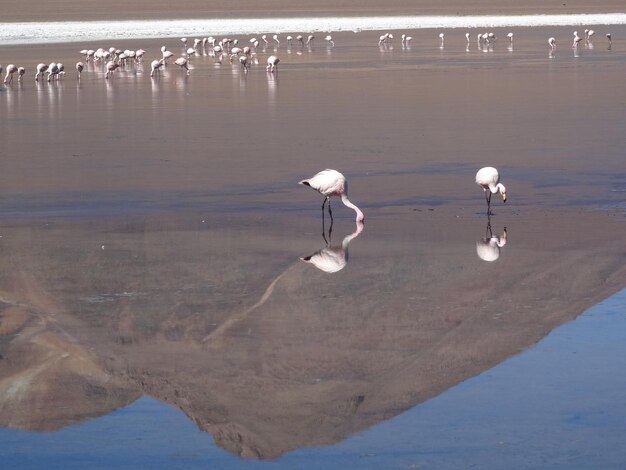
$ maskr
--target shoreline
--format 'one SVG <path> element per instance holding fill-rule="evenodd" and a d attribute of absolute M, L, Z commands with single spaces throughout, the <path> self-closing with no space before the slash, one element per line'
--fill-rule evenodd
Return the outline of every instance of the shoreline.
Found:
<path fill-rule="evenodd" d="M 401 16 L 386 15 L 372 16 L 345 16 L 339 17 L 319 16 L 307 17 L 303 16 L 272 18 L 229 18 L 160 20 L 86 21 L 10 22 L 0 23 L 0 40 L 4 46 L 79 42 L 84 41 L 151 39 L 186 36 L 233 35 L 259 34 L 266 32 L 281 34 L 299 31 L 314 32 L 344 32 L 379 31 L 403 29 L 408 30 L 439 29 L 520 27 L 626 25 L 626 13 L 582 13 L 578 14 L 483 15 L 435 15 Z"/>

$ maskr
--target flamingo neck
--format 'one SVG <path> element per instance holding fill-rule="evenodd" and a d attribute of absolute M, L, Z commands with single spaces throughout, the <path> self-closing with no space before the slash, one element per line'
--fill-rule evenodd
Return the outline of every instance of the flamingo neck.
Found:
<path fill-rule="evenodd" d="M 364 215 L 360 209 L 357 206 L 350 202 L 346 194 L 342 194 L 341 198 L 344 205 L 352 209 L 356 212 L 356 222 L 360 222 L 364 221 Z"/>
<path fill-rule="evenodd" d="M 494 194 L 498 193 L 499 191 L 501 195 L 507 191 L 502 183 L 498 183 L 497 185 L 489 187 L 491 193 Z"/>

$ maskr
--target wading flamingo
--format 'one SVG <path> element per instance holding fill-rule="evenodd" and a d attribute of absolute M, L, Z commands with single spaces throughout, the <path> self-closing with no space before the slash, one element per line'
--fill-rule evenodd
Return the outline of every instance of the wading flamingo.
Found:
<path fill-rule="evenodd" d="M 268 57 L 266 71 L 272 72 L 276 72 L 277 71 L 277 67 L 280 60 L 277 56 L 271 55 L 273 56 Z"/>
<path fill-rule="evenodd" d="M 552 50 L 556 49 L 556 39 L 554 37 L 550 37 L 548 40 L 548 42 Z"/>
<path fill-rule="evenodd" d="M 7 64 L 6 75 L 4 81 L 5 84 L 10 83 L 12 83 L 14 73 L 17 72 L 17 68 L 18 67 L 13 64 L 9 64 L 8 66 Z"/>
<path fill-rule="evenodd" d="M 17 70 L 18 76 L 18 81 L 20 81 L 20 83 L 23 79 L 24 74 L 25 76 L 26 71 L 24 67 L 18 67 L 18 72 Z"/>
<path fill-rule="evenodd" d="M 183 57 L 178 57 L 173 63 L 184 69 L 187 71 L 187 75 L 191 74 L 190 73 L 190 71 L 188 67 L 188 63 L 187 59 Z"/>
<path fill-rule="evenodd" d="M 48 65 L 46 64 L 41 63 L 37 65 L 36 69 L 35 80 L 38 81 L 39 74 L 40 75 L 43 77 L 48 68 Z"/>
<path fill-rule="evenodd" d="M 488 216 L 490 213 L 490 203 L 492 194 L 500 193 L 504 203 L 507 198 L 505 186 L 499 182 L 499 174 L 496 168 L 490 167 L 484 167 L 477 172 L 475 182 L 482 187 L 485 193 L 488 207 Z"/>
<path fill-rule="evenodd" d="M 80 80 L 82 72 L 84 68 L 84 63 L 82 62 L 77 62 L 75 66 L 75 67 L 77 71 L 77 80 Z"/>
<path fill-rule="evenodd" d="M 317 191 L 325 197 L 322 207 L 322 212 L 324 215 L 324 206 L 328 200 L 328 209 L 332 221 L 332 212 L 329 199 L 333 196 L 340 197 L 344 205 L 352 209 L 356 212 L 356 222 L 364 222 L 364 215 L 358 207 L 349 201 L 348 196 L 348 183 L 343 174 L 333 169 L 327 169 L 320 172 L 308 179 L 301 180 L 299 183 L 310 187 Z"/>

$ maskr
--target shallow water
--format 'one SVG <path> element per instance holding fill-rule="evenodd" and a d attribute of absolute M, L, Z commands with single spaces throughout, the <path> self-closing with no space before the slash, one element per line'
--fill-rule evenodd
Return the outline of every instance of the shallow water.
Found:
<path fill-rule="evenodd" d="M 544 43 L 549 33 L 569 41 L 572 28 L 518 29 L 512 51 L 502 39 L 491 50 L 465 45 L 463 34 L 448 37 L 442 49 L 434 31 L 418 32 L 411 47 L 377 48 L 378 33 L 336 35 L 338 47 L 280 48 L 280 73 L 268 76 L 261 65 L 272 50 L 257 53 L 260 63 L 246 75 L 239 68 L 204 55 L 193 59 L 190 77 L 171 67 L 152 81 L 143 67 L 123 70 L 108 82 L 92 64 L 79 84 L 69 73 L 62 83 L 14 83 L 0 92 L 3 117 L 0 134 L 5 150 L 0 177 L 0 425 L 43 432 L 52 440 L 109 413 L 118 416 L 147 409 L 151 419 L 181 419 L 145 396 L 176 406 L 221 447 L 236 456 L 273 459 L 303 448 L 331 445 L 388 420 L 447 391 L 514 356 L 593 305 L 624 288 L 626 223 L 624 216 L 624 88 L 620 86 L 626 62 L 620 26 L 614 26 L 614 46 L 608 51 L 603 38 L 575 53 L 565 44 L 550 58 Z M 326 167 L 336 167 L 350 178 L 350 198 L 366 212 L 365 228 L 355 227 L 353 212 L 334 202 L 333 234 L 323 238 L 319 195 L 295 183 Z M 484 197 L 473 179 L 477 167 L 497 165 L 510 192 L 506 206 L 494 201 L 494 217 L 486 218 Z M 1 49 L 2 61 L 75 61 L 74 45 Z M 133 41 L 127 47 L 144 47 L 153 57 L 163 41 Z M 0 435 L 12 447 L 27 435 L 7 430 Z M 90 459 L 110 444 L 100 441 L 94 450 L 67 459 Z M 101 418 L 111 433 L 121 424 Z M 441 414 L 442 421 L 455 427 L 452 416 Z M 327 458 L 339 465 L 343 458 L 335 454 Z M 11 454 L 24 467 L 26 456 Z"/>
<path fill-rule="evenodd" d="M 232 18 L 104 21 L 38 22 L 18 22 L 0 23 L 0 42 L 5 45 L 80 42 L 108 40 L 127 40 L 143 38 L 170 38 L 190 36 L 258 35 L 265 31 L 276 33 L 289 33 L 295 31 L 306 31 L 310 33 L 409 29 L 497 28 L 506 27 L 570 26 L 626 25 L 626 13 L 590 13 L 584 14 L 503 15 L 423 16 L 405 16 L 327 17 Z"/>

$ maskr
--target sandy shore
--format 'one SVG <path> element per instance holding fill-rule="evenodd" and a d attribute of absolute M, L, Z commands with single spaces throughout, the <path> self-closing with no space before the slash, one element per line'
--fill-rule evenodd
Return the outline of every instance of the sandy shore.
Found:
<path fill-rule="evenodd" d="M 294 448 L 329 443 L 395 415 L 529 347 L 554 328 L 625 285 L 624 162 L 624 27 L 610 28 L 616 38 L 610 51 L 600 28 L 594 48 L 570 49 L 571 28 L 518 29 L 512 51 L 502 39 L 491 51 L 467 46 L 462 33 L 447 36 L 443 50 L 434 31 L 417 31 L 412 47 L 377 48 L 377 32 L 337 35 L 337 48 L 280 49 L 281 71 L 269 77 L 262 65 L 272 49 L 257 53 L 260 64 L 245 74 L 236 66 L 204 56 L 193 59 L 190 77 L 170 66 L 159 79 L 149 80 L 145 67 L 129 68 L 107 82 L 101 69 L 90 66 L 79 83 L 69 74 L 62 83 L 35 83 L 32 79 L 2 89 L 0 138 L 6 150 L 0 174 L 0 302 L 0 424 L 29 429 L 52 429 L 99 415 L 146 393 L 180 408 L 223 447 L 242 456 L 274 457 Z M 326 167 L 340 168 L 350 179 L 350 196 L 366 212 L 366 229 L 350 243 L 347 266 L 333 276 L 299 260 L 324 248 L 319 218 L 320 196 L 295 182 Z M 483 194 L 473 181 L 476 169 L 487 164 L 499 167 L 510 194 L 506 206 L 498 202 L 491 223 L 495 235 L 508 231 L 508 241 L 492 264 L 477 257 L 476 245 L 487 232 Z M 1 48 L 3 62 L 77 61 L 74 45 Z M 355 230 L 352 212 L 336 203 L 332 247 Z M 174 51 L 180 41 L 132 41 L 119 47 L 144 47 L 152 58 L 164 42 Z M 545 41 L 552 34 L 563 44 L 551 59 Z"/>
<path fill-rule="evenodd" d="M 321 1 L 302 4 L 280 0 L 265 0 L 261 2 L 249 0 L 230 1 L 222 0 L 207 2 L 200 0 L 184 0 L 174 3 L 163 0 L 148 1 L 140 0 L 129 3 L 122 0 L 113 0 L 103 3 L 96 0 L 53 0 L 37 4 L 26 4 L 17 0 L 8 0 L 3 4 L 2 21 L 33 21 L 119 19 L 218 17 L 266 17 L 281 16 L 342 15 L 385 14 L 458 14 L 462 15 L 475 14 L 523 14 L 617 12 L 624 12 L 624 3 L 617 0 L 606 0 L 591 2 L 580 0 L 553 0 L 549 1 L 527 0 L 520 2 L 509 0 L 500 0 L 496 2 L 484 0 L 475 0 L 471 2 L 455 1 L 439 2 L 432 0 L 424 1 L 394 0 L 387 2 L 381 8 L 381 3 L 373 0 Z"/>

